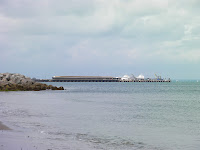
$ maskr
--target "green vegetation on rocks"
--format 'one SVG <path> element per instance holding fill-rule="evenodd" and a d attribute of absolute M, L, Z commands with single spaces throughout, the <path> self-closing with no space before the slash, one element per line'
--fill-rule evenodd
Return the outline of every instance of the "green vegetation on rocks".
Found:
<path fill-rule="evenodd" d="M 4 73 L 0 73 L 0 91 L 32 91 L 49 90 L 64 90 L 64 88 L 62 87 L 58 87 L 41 83 L 36 82 L 30 78 L 26 77 L 25 76 L 20 74 Z"/>

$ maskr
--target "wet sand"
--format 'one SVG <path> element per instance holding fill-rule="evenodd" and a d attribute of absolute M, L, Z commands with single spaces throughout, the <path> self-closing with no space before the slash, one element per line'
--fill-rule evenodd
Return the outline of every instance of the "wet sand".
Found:
<path fill-rule="evenodd" d="M 0 130 L 12 130 L 10 128 L 3 124 L 2 123 L 1 121 L 0 124 Z"/>
<path fill-rule="evenodd" d="M 28 150 L 26 149 L 31 150 L 40 150 L 40 148 L 34 144 L 30 142 L 29 136 L 24 135 L 23 133 L 17 132 L 16 132 L 2 123 L 1 121 L 0 123 L 0 150 Z"/>

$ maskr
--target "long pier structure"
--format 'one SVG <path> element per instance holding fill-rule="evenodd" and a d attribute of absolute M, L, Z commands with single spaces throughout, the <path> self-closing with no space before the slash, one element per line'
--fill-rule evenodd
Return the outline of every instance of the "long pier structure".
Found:
<path fill-rule="evenodd" d="M 168 79 L 163 79 L 160 77 L 152 79 L 150 78 L 140 78 L 132 77 L 134 78 L 128 77 L 124 78 L 125 77 L 120 78 L 122 77 L 119 77 L 103 76 L 53 76 L 52 79 L 35 79 L 35 81 L 40 82 L 171 82 L 170 78 Z"/>

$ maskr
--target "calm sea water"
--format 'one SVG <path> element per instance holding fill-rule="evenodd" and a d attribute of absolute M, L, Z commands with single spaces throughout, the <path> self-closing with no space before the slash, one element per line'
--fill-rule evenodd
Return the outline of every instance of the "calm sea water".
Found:
<path fill-rule="evenodd" d="M 12 127 L 16 131 L 29 136 L 31 142 L 38 144 L 38 149 L 42 149 L 63 150 L 67 149 L 76 150 L 91 150 L 95 149 L 122 150 L 179 150 L 200 150 L 200 83 L 193 81 L 187 81 L 183 82 L 161 83 L 53 83 L 54 85 L 66 87 L 66 91 L 50 91 L 28 92 L 0 92 L 0 116 L 1 120 Z"/>

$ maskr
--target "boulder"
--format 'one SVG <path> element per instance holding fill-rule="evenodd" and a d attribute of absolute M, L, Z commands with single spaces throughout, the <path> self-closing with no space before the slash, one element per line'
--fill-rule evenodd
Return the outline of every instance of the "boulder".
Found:
<path fill-rule="evenodd" d="M 3 76 L 3 74 L 0 74 L 0 80 L 2 80 Z"/>
<path fill-rule="evenodd" d="M 21 82 L 21 78 L 17 76 L 12 76 L 10 82 L 18 84 L 22 83 Z"/>
<path fill-rule="evenodd" d="M 62 87 L 58 87 L 50 85 L 40 83 L 36 82 L 30 78 L 23 76 L 25 75 L 18 74 L 4 73 L 0 73 L 0 91 L 37 91 L 50 89 L 53 90 L 64 90 L 64 88 Z"/>
<path fill-rule="evenodd" d="M 6 73 L 5 76 L 6 74 L 5 79 L 8 81 L 10 81 L 11 75 L 12 74 Z"/>
<path fill-rule="evenodd" d="M 29 78 L 24 78 L 21 80 L 21 84 L 24 84 L 31 85 L 35 82 Z"/>

